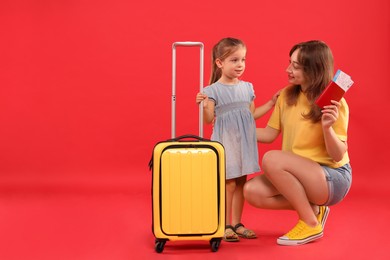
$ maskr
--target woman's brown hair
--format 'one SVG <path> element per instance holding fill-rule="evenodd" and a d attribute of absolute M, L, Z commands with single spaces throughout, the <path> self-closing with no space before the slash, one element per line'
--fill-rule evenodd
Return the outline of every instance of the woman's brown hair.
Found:
<path fill-rule="evenodd" d="M 289 53 L 290 57 L 297 50 L 299 50 L 297 57 L 299 63 L 302 68 L 304 76 L 309 81 L 309 87 L 304 91 L 311 105 L 311 109 L 308 113 L 303 115 L 304 118 L 309 119 L 313 122 L 317 122 L 321 120 L 321 110 L 315 103 L 316 98 L 318 97 L 333 78 L 334 70 L 334 65 L 333 56 L 331 50 L 324 42 L 316 40 L 303 42 L 293 46 Z M 286 92 L 288 105 L 296 105 L 298 97 L 301 91 L 301 85 L 293 85 L 288 87 Z"/>

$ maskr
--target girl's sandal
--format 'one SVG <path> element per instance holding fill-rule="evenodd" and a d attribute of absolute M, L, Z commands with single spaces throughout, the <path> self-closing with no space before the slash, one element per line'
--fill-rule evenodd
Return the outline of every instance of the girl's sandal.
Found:
<path fill-rule="evenodd" d="M 223 240 L 227 242 L 237 242 L 239 241 L 239 237 L 238 236 L 235 232 L 233 226 L 229 225 L 226 225 L 225 231 L 224 235 Z"/>
<path fill-rule="evenodd" d="M 239 223 L 235 225 L 234 228 L 235 233 L 239 236 L 248 239 L 252 239 L 257 238 L 257 236 L 254 231 L 251 230 L 246 228 L 245 227 L 242 223 Z M 242 233 L 238 233 L 237 230 L 241 227 L 245 230 Z"/>

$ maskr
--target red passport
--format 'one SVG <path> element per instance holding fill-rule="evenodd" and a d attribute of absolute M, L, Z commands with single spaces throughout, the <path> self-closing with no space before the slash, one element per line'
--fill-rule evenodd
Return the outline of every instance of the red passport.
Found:
<path fill-rule="evenodd" d="M 352 80 L 350 76 L 340 70 L 338 70 L 335 75 L 333 79 L 329 84 L 324 90 L 321 95 L 317 98 L 316 103 L 320 108 L 322 108 L 327 105 L 331 105 L 331 100 L 340 101 L 341 99 L 354 82 Z"/>

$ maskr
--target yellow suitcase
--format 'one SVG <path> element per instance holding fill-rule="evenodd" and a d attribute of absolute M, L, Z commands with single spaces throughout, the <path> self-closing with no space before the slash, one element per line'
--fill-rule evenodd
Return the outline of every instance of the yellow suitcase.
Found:
<path fill-rule="evenodd" d="M 186 138 L 189 136 L 183 136 L 171 141 L 158 143 L 155 147 L 153 153 L 153 178 L 152 182 L 153 232 L 156 238 L 155 249 L 159 253 L 163 251 L 166 241 L 185 240 L 209 240 L 213 252 L 217 251 L 224 233 L 225 225 L 225 161 L 224 148 L 220 143 L 199 139 L 199 141 L 178 141 L 182 138 Z"/>
<path fill-rule="evenodd" d="M 208 140 L 203 138 L 203 129 L 202 106 L 199 106 L 199 135 L 187 135 L 175 137 L 175 59 L 175 46 L 201 46 L 201 60 L 200 64 L 201 76 L 200 91 L 203 87 L 203 44 L 196 42 L 175 42 L 173 47 L 172 126 L 172 138 L 156 144 L 153 150 L 153 155 L 149 166 L 152 170 L 152 230 L 155 237 L 155 251 L 161 254 L 167 241 L 188 240 L 200 240 L 209 241 L 212 252 L 218 251 L 225 228 L 225 154 L 224 147 L 218 142 Z"/>

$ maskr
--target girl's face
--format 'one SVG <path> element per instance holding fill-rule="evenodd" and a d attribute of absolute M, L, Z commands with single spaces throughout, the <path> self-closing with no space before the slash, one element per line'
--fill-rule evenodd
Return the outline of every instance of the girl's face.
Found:
<path fill-rule="evenodd" d="M 216 61 L 217 65 L 222 71 L 222 78 L 226 80 L 235 80 L 241 76 L 244 72 L 245 68 L 246 50 L 246 47 L 239 47 L 238 49 L 223 60 L 224 61 L 217 59 Z"/>
<path fill-rule="evenodd" d="M 290 63 L 286 70 L 286 71 L 288 75 L 288 82 L 291 84 L 296 85 L 300 85 L 303 91 L 305 89 L 307 85 L 307 81 L 304 74 L 302 66 L 299 63 L 297 57 L 298 57 L 299 49 L 298 49 L 293 52 L 293 53 L 290 58 Z"/>

